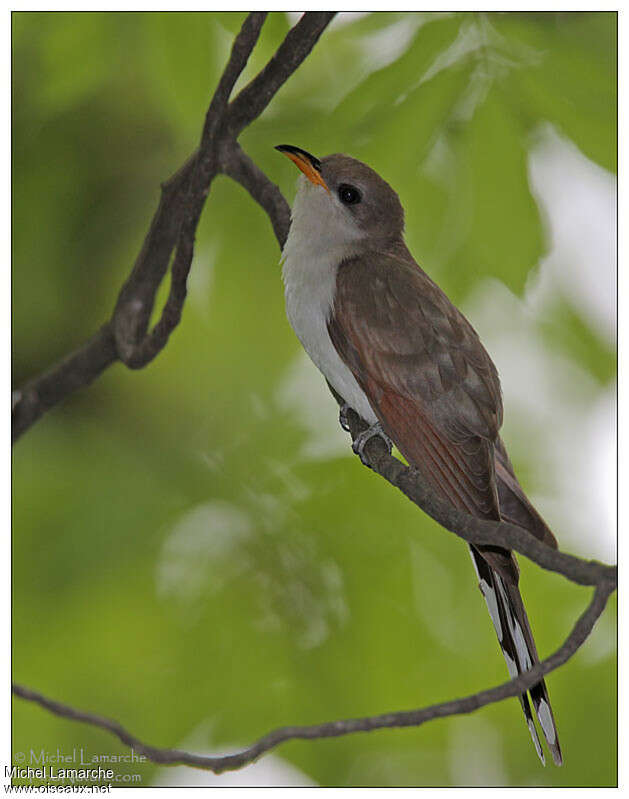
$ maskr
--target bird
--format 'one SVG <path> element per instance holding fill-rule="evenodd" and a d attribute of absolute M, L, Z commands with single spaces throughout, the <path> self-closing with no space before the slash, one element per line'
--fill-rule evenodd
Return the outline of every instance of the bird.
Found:
<path fill-rule="evenodd" d="M 451 507 L 477 517 L 519 525 L 548 546 L 557 548 L 556 538 L 521 488 L 499 432 L 504 418 L 499 373 L 471 324 L 441 289 L 416 262 L 404 242 L 404 211 L 396 191 L 369 165 L 339 152 L 320 159 L 294 145 L 278 145 L 275 149 L 291 159 L 301 172 L 281 261 L 287 318 L 308 355 L 343 402 L 339 422 L 347 430 L 347 412 L 351 407 L 369 426 L 353 441 L 353 449 L 365 463 L 364 446 L 373 435 L 381 435 L 390 450 L 394 444 L 429 489 Z M 478 581 L 511 677 L 522 674 L 540 661 L 519 588 L 519 569 L 513 553 L 501 546 L 468 545 Z M 562 765 L 562 754 L 545 679 L 541 680 L 519 697 L 531 738 L 542 764 L 546 762 L 531 705 L 555 764 Z"/>

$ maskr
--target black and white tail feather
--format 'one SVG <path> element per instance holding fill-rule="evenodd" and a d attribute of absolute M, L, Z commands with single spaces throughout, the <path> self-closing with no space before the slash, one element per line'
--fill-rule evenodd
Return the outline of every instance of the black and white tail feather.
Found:
<path fill-rule="evenodd" d="M 486 602 L 511 678 L 528 670 L 539 661 L 537 652 L 524 606 L 517 586 L 506 582 L 504 578 L 490 566 L 474 546 L 470 546 L 471 557 L 479 580 L 479 587 Z M 526 693 L 520 696 L 520 700 L 533 743 L 541 762 L 545 765 L 545 758 L 529 703 L 529 694 L 540 726 L 555 764 L 559 766 L 563 763 L 554 717 L 545 683 L 543 679 Z"/>

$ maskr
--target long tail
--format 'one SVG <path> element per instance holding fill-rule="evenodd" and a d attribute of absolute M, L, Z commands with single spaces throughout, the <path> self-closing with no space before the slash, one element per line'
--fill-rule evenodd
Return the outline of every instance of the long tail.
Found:
<path fill-rule="evenodd" d="M 479 587 L 485 599 L 509 672 L 512 677 L 526 671 L 539 661 L 537 652 L 524 606 L 517 585 L 508 581 L 489 565 L 487 561 L 475 546 L 470 546 L 471 555 L 479 580 Z M 536 751 L 544 765 L 545 759 L 529 702 L 529 694 L 540 726 L 556 766 L 562 765 L 562 756 L 554 718 L 546 686 L 543 679 L 519 698 Z"/>

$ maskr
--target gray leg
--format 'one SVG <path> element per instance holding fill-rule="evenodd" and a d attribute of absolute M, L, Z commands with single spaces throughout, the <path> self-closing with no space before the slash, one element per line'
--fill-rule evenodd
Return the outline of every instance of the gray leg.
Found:
<path fill-rule="evenodd" d="M 364 447 L 371 438 L 375 436 L 380 436 L 384 441 L 390 455 L 392 450 L 392 441 L 383 430 L 379 422 L 376 422 L 357 436 L 353 443 L 352 448 L 355 454 L 359 455 L 362 463 L 367 466 L 369 465 L 364 455 Z"/>
<path fill-rule="evenodd" d="M 350 432 L 350 429 L 348 421 L 348 414 L 350 407 L 346 402 L 340 407 L 339 416 L 339 421 L 340 425 L 345 432 Z"/>

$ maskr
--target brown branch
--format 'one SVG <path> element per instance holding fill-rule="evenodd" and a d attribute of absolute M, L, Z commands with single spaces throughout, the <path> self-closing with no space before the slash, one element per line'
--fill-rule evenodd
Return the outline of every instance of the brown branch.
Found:
<path fill-rule="evenodd" d="M 416 470 L 407 466 L 389 453 L 385 441 L 379 436 L 374 436 L 367 443 L 363 452 L 370 468 L 402 492 L 414 503 L 441 525 L 469 543 L 499 546 L 515 550 L 545 569 L 562 575 L 573 582 L 583 585 L 599 585 L 606 582 L 617 583 L 617 567 L 586 560 L 556 550 L 538 540 L 525 529 L 505 521 L 499 522 L 481 519 L 456 509 L 442 502 L 420 478 Z M 369 425 L 351 408 L 347 414 L 351 434 L 353 441 Z M 330 387 L 331 392 L 339 404 L 343 404 L 342 398 Z"/>
<path fill-rule="evenodd" d="M 116 325 L 117 332 L 129 330 L 128 315 L 137 320 L 131 325 L 132 337 L 118 336 L 121 356 L 126 364 L 133 368 L 141 368 L 151 361 L 163 348 L 180 320 L 187 292 L 187 278 L 193 257 L 195 232 L 213 179 L 218 171 L 218 156 L 229 96 L 257 41 L 266 13 L 254 12 L 249 14 L 234 41 L 229 58 L 206 115 L 199 148 L 178 174 L 175 181 L 176 207 L 172 209 L 168 227 L 171 237 L 164 241 L 158 271 L 155 261 L 140 257 L 130 279 L 134 288 L 139 285 L 141 290 L 122 291 L 123 302 L 118 301 L 114 316 L 114 324 L 121 316 L 124 322 Z M 163 277 L 176 240 L 177 250 L 171 274 L 170 292 L 158 322 L 148 335 L 146 331 L 156 292 Z M 139 308 L 138 301 L 141 297 L 150 301 Z"/>
<path fill-rule="evenodd" d="M 150 746 L 131 734 L 117 721 L 91 713 L 78 710 L 68 705 L 50 699 L 28 688 L 15 684 L 11 688 L 15 695 L 38 704 L 56 715 L 95 726 L 111 733 L 125 744 L 155 763 L 172 765 L 181 764 L 209 770 L 215 773 L 238 769 L 251 763 L 270 750 L 287 741 L 298 739 L 319 739 L 389 728 L 417 727 L 434 719 L 470 713 L 480 708 L 524 693 L 544 676 L 568 661 L 586 640 L 604 609 L 613 587 L 609 582 L 598 586 L 590 603 L 561 647 L 549 657 L 530 670 L 499 686 L 457 699 L 414 710 L 396 712 L 311 725 L 281 727 L 270 732 L 242 751 L 225 756 L 203 756 L 180 750 Z"/>
<path fill-rule="evenodd" d="M 281 248 L 284 246 L 290 225 L 290 208 L 280 190 L 242 149 L 238 143 L 234 142 L 231 146 L 223 151 L 221 171 L 243 186 L 268 215 L 275 235 Z"/>
<path fill-rule="evenodd" d="M 237 138 L 244 128 L 260 115 L 283 84 L 294 72 L 309 54 L 323 32 L 337 12 L 311 12 L 303 15 L 297 24 L 288 33 L 285 39 L 269 62 L 259 74 L 244 88 L 230 105 L 228 120 L 229 129 L 233 138 Z"/>
<path fill-rule="evenodd" d="M 171 272 L 171 282 L 169 294 L 157 324 L 128 355 L 126 363 L 134 368 L 141 368 L 152 360 L 165 346 L 171 333 L 180 321 L 187 292 L 187 279 L 192 263 L 196 230 L 214 178 L 219 170 L 219 154 L 225 138 L 226 113 L 228 100 L 235 83 L 242 72 L 257 41 L 267 12 L 254 12 L 249 14 L 234 41 L 229 59 L 213 97 L 206 116 L 199 149 L 195 155 L 181 213 L 182 219 L 175 258 Z"/>
<path fill-rule="evenodd" d="M 244 69 L 255 44 L 259 36 L 261 28 L 269 12 L 252 12 L 246 18 L 240 31 L 233 43 L 229 61 L 222 75 L 207 113 L 205 126 L 202 138 L 202 147 L 214 134 L 212 129 L 217 120 L 227 107 L 234 86 Z"/>
<path fill-rule="evenodd" d="M 13 392 L 12 403 L 12 436 L 13 442 L 46 412 L 74 391 L 90 384 L 108 367 L 117 359 L 116 346 L 111 326 L 108 322 L 83 346 L 47 371 Z"/>
<path fill-rule="evenodd" d="M 187 191 L 196 162 L 196 153 L 168 180 L 162 184 L 161 198 L 140 252 L 129 277 L 121 289 L 112 317 L 112 325 L 115 333 L 118 357 L 126 364 L 132 365 L 133 352 L 145 335 L 158 289 L 167 270 L 172 252 L 175 246 L 181 225 L 182 211 L 182 199 Z"/>
<path fill-rule="evenodd" d="M 161 351 L 180 319 L 186 295 L 186 284 L 192 258 L 195 232 L 212 180 L 220 170 L 222 149 L 233 150 L 236 136 L 264 110 L 274 95 L 310 52 L 333 16 L 333 12 L 314 12 L 305 14 L 289 33 L 267 65 L 229 105 L 229 97 L 257 40 L 266 14 L 261 11 L 248 15 L 234 42 L 230 56 L 206 115 L 200 147 L 172 177 L 163 184 L 161 198 L 140 252 L 129 277 L 121 289 L 111 319 L 84 345 L 15 392 L 12 413 L 12 440 L 16 440 L 45 413 L 76 390 L 90 383 L 118 359 L 131 368 L 143 367 Z M 170 292 L 158 322 L 150 332 L 148 327 L 158 289 L 167 272 L 175 247 L 177 252 L 173 263 Z"/>

